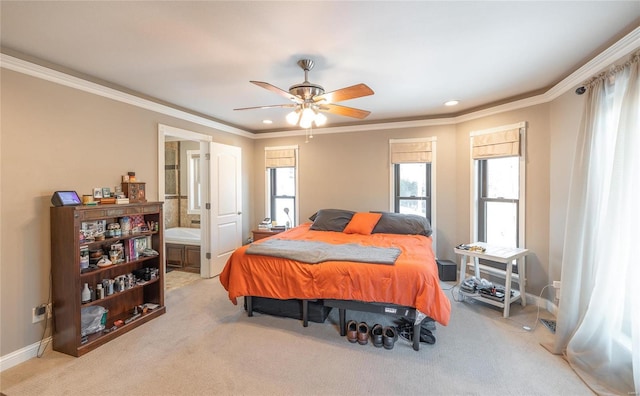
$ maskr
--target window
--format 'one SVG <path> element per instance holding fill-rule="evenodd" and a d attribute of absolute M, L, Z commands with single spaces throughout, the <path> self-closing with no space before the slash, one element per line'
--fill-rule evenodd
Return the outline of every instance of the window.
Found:
<path fill-rule="evenodd" d="M 478 161 L 478 228 L 478 239 L 493 245 L 509 247 L 518 247 L 519 181 L 519 157 L 505 157 L 503 158 L 487 159 Z"/>
<path fill-rule="evenodd" d="M 525 123 L 520 123 L 490 130 L 471 133 L 471 149 L 473 177 L 472 182 L 472 202 L 474 202 L 474 212 L 471 241 L 481 241 L 493 245 L 508 247 L 524 247 L 524 227 L 525 165 L 524 158 L 521 154 L 524 150 Z"/>
<path fill-rule="evenodd" d="M 294 213 L 296 193 L 295 173 L 296 167 L 284 167 L 280 168 L 269 168 L 270 200 L 270 211 L 272 221 L 276 221 L 278 225 L 284 225 L 288 224 L 292 227 L 295 223 L 295 213 Z"/>
<path fill-rule="evenodd" d="M 426 138 L 389 139 L 390 161 L 390 210 L 398 213 L 413 214 L 427 217 L 434 231 L 432 235 L 434 251 L 437 245 L 436 216 L 434 209 L 436 205 L 435 180 L 436 168 L 436 146 L 437 140 L 434 136 Z"/>
<path fill-rule="evenodd" d="M 415 214 L 423 216 L 430 220 L 431 218 L 431 163 L 400 163 L 394 165 L 394 212 L 400 213 Z"/>
<path fill-rule="evenodd" d="M 298 146 L 289 146 L 285 147 L 265 147 L 266 188 L 265 217 L 269 217 L 279 225 L 288 225 L 292 227 L 297 224 L 298 203 L 296 198 L 297 196 L 297 162 Z"/>

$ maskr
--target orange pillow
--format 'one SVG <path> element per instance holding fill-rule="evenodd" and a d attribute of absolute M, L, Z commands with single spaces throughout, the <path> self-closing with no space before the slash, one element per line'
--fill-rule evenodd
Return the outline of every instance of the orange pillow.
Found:
<path fill-rule="evenodd" d="M 354 214 L 352 218 L 346 227 L 343 232 L 349 234 L 356 234 L 369 235 L 372 231 L 380 219 L 382 215 L 381 213 L 358 212 Z"/>

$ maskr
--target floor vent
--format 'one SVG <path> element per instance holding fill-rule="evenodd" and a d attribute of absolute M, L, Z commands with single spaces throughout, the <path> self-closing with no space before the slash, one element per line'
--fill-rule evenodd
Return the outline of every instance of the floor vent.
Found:
<path fill-rule="evenodd" d="M 552 320 L 540 319 L 540 322 L 548 328 L 551 332 L 555 334 L 556 330 L 556 321 Z"/>

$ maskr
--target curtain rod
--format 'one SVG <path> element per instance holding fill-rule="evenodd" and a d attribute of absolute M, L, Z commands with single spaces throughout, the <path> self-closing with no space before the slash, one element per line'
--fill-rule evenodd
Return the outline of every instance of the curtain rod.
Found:
<path fill-rule="evenodd" d="M 588 86 L 590 86 L 593 82 L 599 78 L 603 78 L 608 76 L 612 76 L 614 75 L 625 67 L 633 62 L 636 62 L 640 60 L 640 51 L 631 54 L 628 60 L 622 64 L 618 65 L 614 64 L 610 65 L 608 71 L 604 71 L 593 77 L 587 81 L 582 84 L 585 84 L 579 87 L 575 90 L 575 94 L 581 95 L 585 93 Z"/>

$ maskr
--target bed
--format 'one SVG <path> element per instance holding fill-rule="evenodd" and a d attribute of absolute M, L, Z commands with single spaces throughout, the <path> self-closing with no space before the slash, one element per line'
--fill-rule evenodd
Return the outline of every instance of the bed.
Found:
<path fill-rule="evenodd" d="M 232 303 L 236 304 L 239 297 L 249 297 L 248 310 L 251 314 L 250 298 L 254 296 L 278 299 L 323 300 L 326 304 L 340 309 L 340 332 L 344 334 L 344 310 L 351 309 L 373 312 L 389 313 L 414 319 L 417 327 L 426 316 L 443 325 L 448 325 L 451 307 L 449 300 L 440 287 L 437 268 L 432 248 L 431 230 L 426 219 L 417 216 L 386 213 L 355 212 L 336 209 L 322 209 L 309 219 L 313 221 L 237 249 L 229 258 L 220 276 L 220 281 L 225 288 Z M 356 254 L 371 258 L 371 249 L 379 249 L 386 254 L 398 253 L 392 263 L 376 263 L 340 256 L 315 263 L 304 262 L 306 258 L 296 259 L 263 254 L 267 245 L 282 246 L 288 243 L 304 246 L 308 243 L 339 248 L 349 245 L 359 248 Z M 414 340 L 414 350 L 418 345 L 418 340 Z M 316 256 L 310 252 L 308 256 Z"/>

